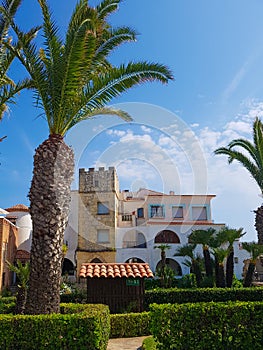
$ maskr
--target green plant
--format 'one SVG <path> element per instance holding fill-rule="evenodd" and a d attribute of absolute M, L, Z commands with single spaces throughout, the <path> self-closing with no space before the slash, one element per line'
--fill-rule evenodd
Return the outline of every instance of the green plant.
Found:
<path fill-rule="evenodd" d="M 157 348 L 159 350 L 175 349 L 178 350 L 192 349 L 201 350 L 207 349 L 222 350 L 228 349 L 241 350 L 253 349 L 258 350 L 262 349 L 262 341 L 263 335 L 262 322 L 263 302 L 239 302 L 217 303 L 214 302 L 210 303 L 204 303 L 173 305 L 169 304 L 163 305 L 152 304 L 150 312 L 151 322 L 151 331 L 156 341 L 158 341 Z"/>
<path fill-rule="evenodd" d="M 142 346 L 142 350 L 157 350 L 156 343 L 153 337 L 151 336 L 144 339 Z"/>
<path fill-rule="evenodd" d="M 150 333 L 149 324 L 150 326 L 150 318 L 148 312 L 143 312 L 139 313 L 115 314 L 110 314 L 111 329 L 110 338 L 134 337 L 139 336 L 149 335 Z"/>
<path fill-rule="evenodd" d="M 191 288 L 197 288 L 196 275 L 192 273 L 191 274 L 187 274 L 182 277 L 182 278 L 178 280 L 178 288 L 182 288 L 186 289 Z"/>

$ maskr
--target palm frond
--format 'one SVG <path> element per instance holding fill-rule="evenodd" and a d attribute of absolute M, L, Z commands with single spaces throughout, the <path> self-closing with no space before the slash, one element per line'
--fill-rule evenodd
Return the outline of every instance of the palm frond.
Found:
<path fill-rule="evenodd" d="M 108 16 L 117 10 L 119 5 L 122 0 L 103 0 L 96 8 L 99 18 L 105 20 L 107 16 Z"/>

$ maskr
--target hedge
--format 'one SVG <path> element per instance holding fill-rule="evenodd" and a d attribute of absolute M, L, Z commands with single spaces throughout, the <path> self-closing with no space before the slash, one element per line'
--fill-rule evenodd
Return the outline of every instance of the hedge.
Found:
<path fill-rule="evenodd" d="M 162 305 L 152 304 L 150 313 L 151 323 L 150 328 L 156 342 L 158 350 L 167 350 L 171 349 L 182 350 L 202 350 L 206 349 L 213 350 L 223 350 L 227 349 L 236 350 L 245 350 L 249 349 L 258 350 L 262 350 L 263 329 L 262 324 L 263 302 L 239 302 L 217 303 L 213 302 L 209 303 L 181 304 L 170 304 Z"/>
<path fill-rule="evenodd" d="M 42 350 L 46 349 L 53 350 L 59 349 L 72 350 L 106 350 L 110 331 L 110 318 L 108 306 L 102 305 L 66 304 L 61 304 L 61 314 L 41 315 L 0 315 L 0 349 L 11 350 Z"/>
<path fill-rule="evenodd" d="M 174 288 L 168 289 L 157 289 L 145 291 L 145 300 L 144 304 L 145 310 L 149 310 L 149 305 L 153 303 L 161 304 L 172 303 L 177 303 L 179 304 L 184 303 L 205 302 L 209 302 L 213 301 L 216 302 L 237 301 L 235 300 L 244 301 L 263 301 L 263 288 L 253 288 L 242 288 L 238 289 L 228 288 L 211 288 L 189 289 L 178 289 Z"/>
<path fill-rule="evenodd" d="M 111 327 L 110 338 L 134 337 L 140 336 L 150 335 L 150 317 L 149 312 L 143 312 L 139 313 L 115 314 L 111 314 L 110 319 Z"/>

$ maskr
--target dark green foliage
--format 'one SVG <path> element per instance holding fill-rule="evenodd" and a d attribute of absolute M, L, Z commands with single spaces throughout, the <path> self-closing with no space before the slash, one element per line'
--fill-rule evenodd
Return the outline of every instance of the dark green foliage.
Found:
<path fill-rule="evenodd" d="M 87 301 L 87 293 L 86 289 L 85 291 L 78 290 L 74 290 L 73 292 L 68 294 L 64 294 L 60 295 L 60 299 L 61 303 L 86 303 Z"/>
<path fill-rule="evenodd" d="M 80 350 L 84 349 L 91 350 L 106 350 L 110 331 L 110 325 L 109 310 L 107 306 L 103 305 L 63 304 L 61 306 L 62 314 L 40 315 L 17 315 L 13 316 L 9 315 L 0 315 L 0 349 L 11 350 L 35 350 L 54 349 Z"/>
<path fill-rule="evenodd" d="M 145 338 L 142 345 L 142 350 L 156 350 L 157 348 L 156 349 L 156 344 L 152 336 Z"/>
<path fill-rule="evenodd" d="M 149 312 L 143 312 L 141 313 L 117 314 L 110 315 L 111 329 L 110 338 L 133 337 L 148 335 L 151 333 L 149 327 L 150 323 L 150 319 Z"/>
<path fill-rule="evenodd" d="M 149 305 L 153 303 L 161 304 L 172 303 L 176 303 L 180 304 L 183 303 L 208 302 L 212 301 L 216 302 L 237 301 L 235 300 L 244 301 L 263 301 L 263 288 L 242 288 L 238 289 L 222 288 L 217 288 L 185 289 L 172 289 L 157 289 L 145 292 L 145 310 L 149 310 Z"/>
<path fill-rule="evenodd" d="M 193 273 L 192 273 L 184 275 L 181 279 L 178 280 L 178 288 L 197 288 L 197 284 L 196 275 Z"/>
<path fill-rule="evenodd" d="M 202 350 L 206 349 L 213 350 L 223 350 L 227 349 L 236 350 L 246 350 L 250 349 L 257 350 L 262 350 L 263 331 L 262 324 L 263 302 L 229 302 L 227 303 L 215 303 L 177 304 L 158 305 L 156 304 L 151 305 L 150 318 L 151 316 L 151 331 L 154 337 L 158 341 L 157 350 L 164 350 L 174 349 L 178 350 Z"/>

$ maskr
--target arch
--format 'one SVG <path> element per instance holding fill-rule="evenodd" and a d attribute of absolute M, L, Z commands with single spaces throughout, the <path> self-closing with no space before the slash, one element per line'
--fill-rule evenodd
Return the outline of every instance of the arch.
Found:
<path fill-rule="evenodd" d="M 71 262 L 72 261 L 66 258 L 64 258 L 63 262 L 62 271 L 62 275 L 68 274 L 66 275 L 72 276 L 74 275 L 75 269 L 74 264 Z"/>
<path fill-rule="evenodd" d="M 102 263 L 102 262 L 99 258 L 95 258 L 91 260 L 91 263 Z"/>
<path fill-rule="evenodd" d="M 175 260 L 170 258 L 166 258 L 166 265 L 175 271 L 177 277 L 178 276 L 182 276 L 182 269 L 179 263 Z M 156 266 L 156 270 L 160 268 L 161 266 L 161 259 Z"/>
<path fill-rule="evenodd" d="M 135 230 L 131 230 L 131 231 L 126 232 L 124 236 L 123 241 L 122 247 L 125 248 L 147 248 L 147 245 L 145 237 L 143 233 Z"/>
<path fill-rule="evenodd" d="M 136 257 L 133 257 L 128 259 L 124 262 L 127 263 L 144 263 L 146 262 L 141 259 Z"/>
<path fill-rule="evenodd" d="M 180 240 L 177 234 L 174 232 L 170 230 L 164 230 L 160 232 L 155 236 L 155 237 L 154 243 L 162 243 L 179 244 L 180 242 Z"/>

